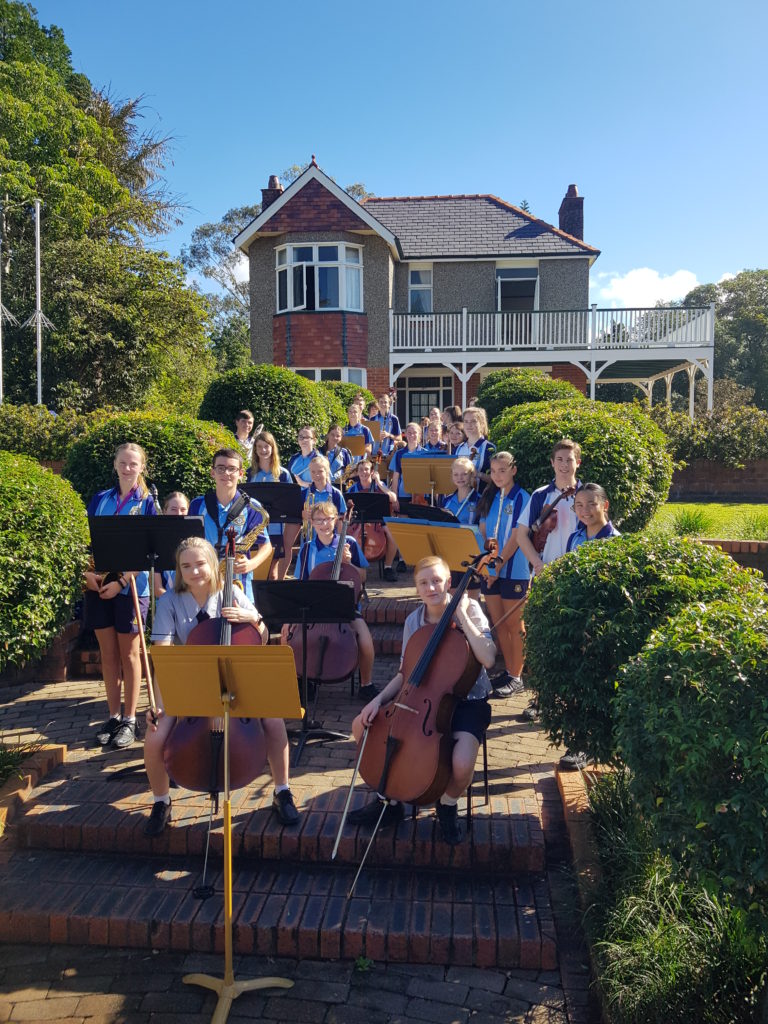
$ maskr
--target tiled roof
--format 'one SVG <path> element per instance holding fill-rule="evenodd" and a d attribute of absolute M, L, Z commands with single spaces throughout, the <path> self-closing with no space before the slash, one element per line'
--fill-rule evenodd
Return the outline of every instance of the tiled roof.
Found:
<path fill-rule="evenodd" d="M 449 195 L 443 196 L 372 198 L 365 199 L 362 205 L 398 239 L 405 259 L 452 257 L 474 257 L 598 255 L 600 251 L 492 195 Z"/>

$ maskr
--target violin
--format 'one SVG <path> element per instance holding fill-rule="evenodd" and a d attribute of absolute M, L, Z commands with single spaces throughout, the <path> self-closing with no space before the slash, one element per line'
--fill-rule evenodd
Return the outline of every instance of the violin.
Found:
<path fill-rule="evenodd" d="M 356 636 L 348 623 L 312 624 L 307 628 L 307 678 L 317 682 L 335 682 L 348 678 L 356 669 L 359 657 Z M 309 580 L 330 580 L 353 584 L 356 603 L 359 599 L 363 584 L 356 567 L 343 561 L 347 533 L 354 506 L 350 501 L 344 517 L 333 562 L 324 562 L 314 567 L 309 576 Z M 293 651 L 298 673 L 300 673 L 303 659 L 303 642 L 300 624 L 294 624 L 288 629 L 287 640 Z M 306 552 L 308 558 L 308 546 Z"/>
<path fill-rule="evenodd" d="M 544 550 L 548 536 L 557 527 L 557 517 L 553 515 L 559 502 L 572 496 L 577 490 L 577 486 L 572 486 L 564 489 L 552 503 L 544 505 L 540 514 L 529 529 L 529 538 L 532 542 L 537 553 L 541 555 Z"/>
<path fill-rule="evenodd" d="M 184 788 L 216 795 L 224 790 L 223 739 L 223 719 L 186 717 L 177 719 L 164 747 L 164 763 L 169 776 Z M 267 757 L 266 742 L 261 719 L 230 719 L 230 786 L 234 789 L 246 786 L 263 770 Z M 232 623 L 222 616 L 201 621 L 188 635 L 187 644 L 224 646 L 262 643 L 261 634 L 252 623 Z M 221 607 L 233 607 L 233 597 L 236 530 L 231 526 L 227 531 L 226 572 Z"/>
<path fill-rule="evenodd" d="M 451 776 L 453 740 L 451 730 L 452 717 L 457 703 L 469 693 L 478 678 L 480 665 L 461 631 L 453 625 L 453 616 L 470 582 L 490 560 L 491 555 L 477 555 L 468 567 L 438 622 L 425 624 L 410 637 L 404 653 L 402 667 L 404 681 L 398 696 L 386 708 L 382 708 L 370 726 L 359 764 L 360 775 L 369 786 L 388 799 L 419 805 L 431 804 L 442 795 Z"/>

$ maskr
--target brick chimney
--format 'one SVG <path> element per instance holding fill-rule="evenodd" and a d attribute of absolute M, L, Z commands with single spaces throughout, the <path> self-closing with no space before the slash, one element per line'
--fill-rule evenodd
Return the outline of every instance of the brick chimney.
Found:
<path fill-rule="evenodd" d="M 576 184 L 570 184 L 559 208 L 559 226 L 560 230 L 583 241 L 583 197 L 578 196 L 578 190 Z"/>
<path fill-rule="evenodd" d="M 261 190 L 262 194 L 262 212 L 282 195 L 283 189 L 278 177 L 272 174 L 269 179 L 267 188 Z"/>

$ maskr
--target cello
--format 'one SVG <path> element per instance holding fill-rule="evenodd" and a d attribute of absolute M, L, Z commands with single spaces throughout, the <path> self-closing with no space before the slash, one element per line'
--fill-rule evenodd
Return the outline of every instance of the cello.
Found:
<path fill-rule="evenodd" d="M 469 565 L 438 622 L 425 624 L 410 637 L 403 656 L 402 669 L 404 682 L 396 698 L 378 714 L 360 742 L 359 772 L 365 782 L 386 799 L 419 805 L 431 804 L 443 794 L 451 775 L 452 732 L 451 721 L 457 703 L 469 693 L 478 677 L 480 665 L 462 633 L 452 626 L 454 614 L 471 580 L 492 557 L 481 553 Z"/>
<path fill-rule="evenodd" d="M 384 524 L 380 522 L 367 523 L 363 545 L 363 530 L 361 522 L 354 522 L 349 529 L 349 534 L 360 546 L 367 560 L 372 563 L 384 557 L 387 549 L 387 536 Z M 358 487 L 361 492 L 388 494 L 390 504 L 390 515 L 394 515 L 398 508 L 397 500 L 385 485 L 381 482 L 380 477 L 374 478 L 373 474 L 377 471 L 384 457 L 379 453 L 371 458 L 366 457 L 357 464 L 358 474 Z M 361 466 L 371 466 L 367 484 L 360 478 L 359 473 Z"/>
<path fill-rule="evenodd" d="M 187 717 L 177 719 L 164 747 L 163 755 L 165 767 L 171 779 L 184 788 L 216 795 L 224 789 L 223 742 L 223 719 Z M 232 719 L 230 725 L 230 786 L 234 789 L 246 786 L 263 770 L 267 756 L 265 735 L 260 719 Z M 222 616 L 201 621 L 189 634 L 186 645 L 257 645 L 263 643 L 258 629 L 250 623 L 232 623 Z M 225 580 L 222 596 L 222 607 L 231 607 L 233 603 L 233 590 L 236 532 L 233 526 L 227 532 Z"/>
<path fill-rule="evenodd" d="M 307 678 L 315 682 L 337 682 L 350 677 L 357 667 L 359 655 L 356 636 L 348 623 L 312 624 L 307 627 Z M 339 581 L 352 585 L 356 604 L 359 599 L 363 583 L 356 568 L 343 562 L 343 558 L 347 533 L 354 506 L 351 501 L 344 516 L 333 562 L 323 562 L 314 567 L 309 576 L 309 580 L 324 580 Z M 301 624 L 294 624 L 288 629 L 287 640 L 293 651 L 297 669 L 300 673 L 303 660 L 303 645 Z M 308 545 L 305 551 L 307 560 L 310 552 Z"/>

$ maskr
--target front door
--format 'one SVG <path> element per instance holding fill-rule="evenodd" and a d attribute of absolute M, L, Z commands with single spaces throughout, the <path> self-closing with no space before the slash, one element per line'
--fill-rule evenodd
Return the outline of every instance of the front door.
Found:
<path fill-rule="evenodd" d="M 451 374 L 431 374 L 422 376 L 414 373 L 408 373 L 398 379 L 398 412 L 403 428 L 407 422 L 420 422 L 422 418 L 428 416 L 430 409 L 436 406 L 441 409 L 453 404 L 453 379 Z"/>

